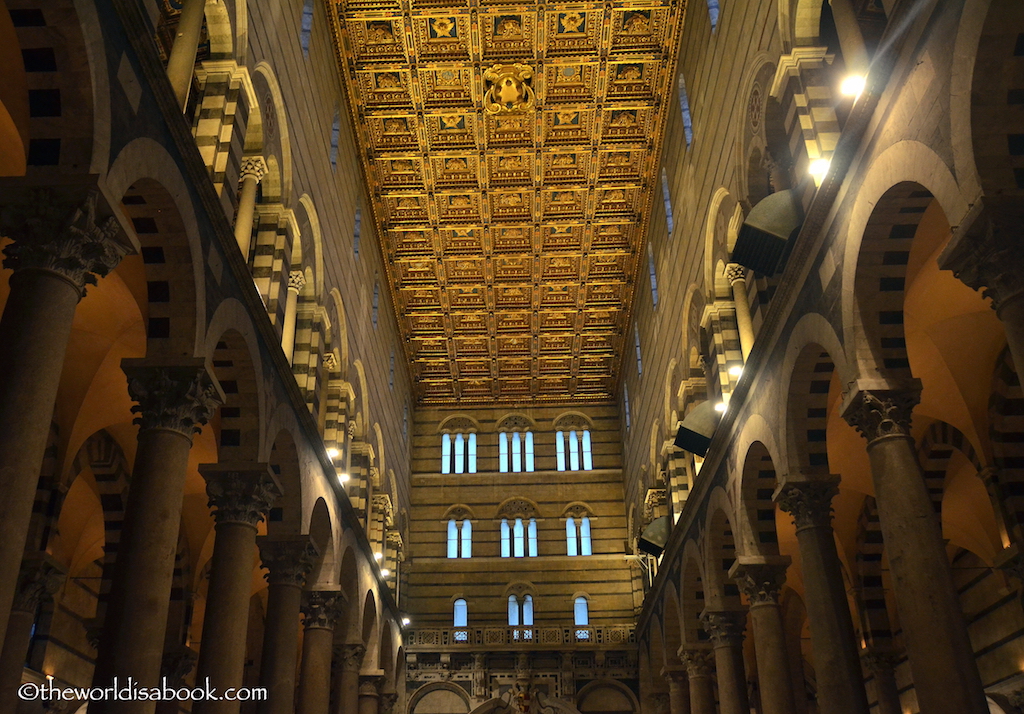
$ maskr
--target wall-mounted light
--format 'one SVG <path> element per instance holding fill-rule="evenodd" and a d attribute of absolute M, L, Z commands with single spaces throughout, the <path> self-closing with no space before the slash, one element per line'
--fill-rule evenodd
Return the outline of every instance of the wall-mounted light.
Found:
<path fill-rule="evenodd" d="M 385 578 L 389 577 L 391 573 L 389 569 L 383 569 L 379 572 L 381 572 L 381 576 Z"/>
<path fill-rule="evenodd" d="M 739 378 L 742 374 L 743 370 L 743 366 L 739 365 L 734 365 L 728 369 L 728 373 L 730 377 Z"/>
<path fill-rule="evenodd" d="M 338 457 L 340 453 L 338 449 L 334 448 L 328 448 L 327 453 L 328 457 L 333 461 Z"/>
<path fill-rule="evenodd" d="M 866 85 L 866 76 L 858 74 L 851 74 L 844 78 L 840 85 L 840 92 L 845 96 L 856 98 L 862 93 Z"/>
<path fill-rule="evenodd" d="M 820 158 L 810 162 L 808 169 L 809 174 L 814 178 L 816 185 L 819 185 L 828 173 L 830 166 L 830 159 Z"/>
<path fill-rule="evenodd" d="M 714 405 L 715 412 L 724 413 L 727 408 L 727 404 L 724 402 L 719 402 Z"/>
<path fill-rule="evenodd" d="M 411 620 L 407 617 L 403 617 L 401 621 L 402 626 L 407 626 L 411 624 Z"/>
<path fill-rule="evenodd" d="M 345 473 L 338 473 L 338 478 L 341 483 L 347 483 L 350 479 L 350 478 L 349 474 Z"/>
<path fill-rule="evenodd" d="M 383 554 L 379 552 L 375 552 L 374 554 L 374 558 L 377 562 L 378 561 L 382 560 L 383 556 Z"/>

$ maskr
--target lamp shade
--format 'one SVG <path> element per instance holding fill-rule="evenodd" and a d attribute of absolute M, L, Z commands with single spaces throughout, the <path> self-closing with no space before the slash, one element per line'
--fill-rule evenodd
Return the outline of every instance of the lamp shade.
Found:
<path fill-rule="evenodd" d="M 641 551 L 656 556 L 660 555 L 663 551 L 670 535 L 671 527 L 671 522 L 669 516 L 663 516 L 653 520 L 647 527 L 639 538 L 638 547 Z"/>
<path fill-rule="evenodd" d="M 674 446 L 698 455 L 702 457 L 706 455 L 711 439 L 719 420 L 719 415 L 711 401 L 706 401 L 687 413 L 678 428 Z"/>
<path fill-rule="evenodd" d="M 801 196 L 799 189 L 788 189 L 771 194 L 760 201 L 753 207 L 740 229 L 732 254 L 732 261 L 765 276 L 773 276 L 784 263 L 794 237 L 802 225 L 804 218 Z"/>

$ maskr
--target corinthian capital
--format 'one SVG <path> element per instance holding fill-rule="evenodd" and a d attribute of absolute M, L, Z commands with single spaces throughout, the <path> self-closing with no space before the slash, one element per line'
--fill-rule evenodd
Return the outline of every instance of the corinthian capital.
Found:
<path fill-rule="evenodd" d="M 86 284 L 97 284 L 97 278 L 107 275 L 132 250 L 114 216 L 97 218 L 98 191 L 91 189 L 81 203 L 71 206 L 52 189 L 40 189 L 21 196 L 21 202 L 0 208 L 0 232 L 14 241 L 3 249 L 3 266 L 16 271 L 28 269 L 46 270 L 58 274 L 73 284 L 84 295 Z"/>
<path fill-rule="evenodd" d="M 343 615 L 344 596 L 341 591 L 313 590 L 304 593 L 302 606 L 301 610 L 304 616 L 304 629 L 334 629 L 337 619 Z"/>
<path fill-rule="evenodd" d="M 256 182 L 260 182 L 267 172 L 267 165 L 262 156 L 255 155 L 253 156 L 247 156 L 242 159 L 239 172 L 241 179 L 249 178 L 253 178 Z"/>
<path fill-rule="evenodd" d="M 362 644 L 348 644 L 335 647 L 333 653 L 336 664 L 344 671 L 355 672 L 359 671 L 366 649 Z"/>
<path fill-rule="evenodd" d="M 975 290 L 982 290 L 983 296 L 991 299 L 993 308 L 998 312 L 1003 304 L 1024 292 L 1024 254 L 1021 250 L 1021 241 L 1024 230 L 1019 208 L 979 204 L 974 207 L 965 221 L 955 232 L 952 240 L 939 259 L 941 268 L 951 270 L 957 278 Z"/>
<path fill-rule="evenodd" d="M 778 603 L 779 595 L 785 580 L 785 572 L 791 561 L 790 556 L 740 556 L 729 570 L 729 575 L 749 600 L 751 607 Z"/>
<path fill-rule="evenodd" d="M 711 611 L 705 610 L 701 615 L 701 623 L 715 645 L 741 645 L 744 637 L 746 618 L 746 613 L 742 611 Z"/>
<path fill-rule="evenodd" d="M 133 401 L 138 403 L 132 407 L 132 412 L 138 415 L 134 421 L 143 430 L 159 428 L 178 431 L 189 439 L 207 423 L 213 411 L 224 402 L 223 394 L 202 359 L 184 360 L 177 364 L 162 364 L 143 359 L 122 359 L 121 366 L 128 378 L 128 390 Z"/>
<path fill-rule="evenodd" d="M 20 568 L 12 610 L 35 613 L 41 603 L 50 599 L 61 587 L 65 581 L 66 573 L 64 567 L 50 556 L 44 553 L 40 553 L 25 557 Z"/>
<path fill-rule="evenodd" d="M 735 263 L 730 263 L 725 268 L 725 276 L 731 286 L 737 282 L 744 281 L 745 283 L 747 270 L 745 267 Z"/>
<path fill-rule="evenodd" d="M 274 501 L 281 495 L 282 491 L 268 464 L 264 463 L 227 462 L 215 464 L 201 464 L 198 469 L 207 482 L 208 507 L 215 508 L 214 517 L 217 523 L 241 523 L 255 528 L 267 515 Z"/>
<path fill-rule="evenodd" d="M 269 572 L 265 577 L 271 585 L 283 584 L 302 588 L 320 552 L 308 536 L 262 536 L 257 539 L 262 564 Z"/>
<path fill-rule="evenodd" d="M 914 383 L 904 388 L 867 389 L 857 386 L 845 397 L 842 416 L 845 420 L 866 438 L 869 444 L 884 438 L 909 436 L 913 408 L 920 402 L 920 383 L 914 379 Z"/>
<path fill-rule="evenodd" d="M 832 515 L 832 499 L 838 492 L 839 477 L 831 475 L 823 478 L 792 477 L 785 479 L 775 492 L 773 499 L 781 509 L 793 516 L 797 531 L 813 527 L 827 527 L 831 525 Z"/>
<path fill-rule="evenodd" d="M 690 677 L 710 676 L 714 670 L 714 656 L 712 651 L 707 648 L 696 648 L 688 649 L 680 648 L 678 655 L 685 666 Z"/>

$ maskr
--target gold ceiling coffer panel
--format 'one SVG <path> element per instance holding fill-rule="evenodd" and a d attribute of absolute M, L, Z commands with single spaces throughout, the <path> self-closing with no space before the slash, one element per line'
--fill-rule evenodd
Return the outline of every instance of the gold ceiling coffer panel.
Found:
<path fill-rule="evenodd" d="M 614 398 L 643 244 L 658 178 L 658 166 L 667 109 L 674 92 L 675 61 L 686 0 L 615 0 L 558 6 L 502 0 L 346 0 L 331 4 L 336 54 L 345 83 L 396 312 L 421 403 L 436 405 L 608 401 Z"/>

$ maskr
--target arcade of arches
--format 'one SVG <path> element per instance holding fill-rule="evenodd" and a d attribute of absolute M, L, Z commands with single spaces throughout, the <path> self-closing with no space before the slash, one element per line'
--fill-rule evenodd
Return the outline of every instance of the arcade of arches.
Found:
<path fill-rule="evenodd" d="M 1024 221 L 1024 5 L 1018 0 L 590 0 L 565 4 L 495 0 L 0 0 L 0 712 L 39 714 L 976 714 L 1024 712 Z M 240 699 L 148 701 L 86 694 L 131 679 L 140 686 L 244 692 Z"/>

